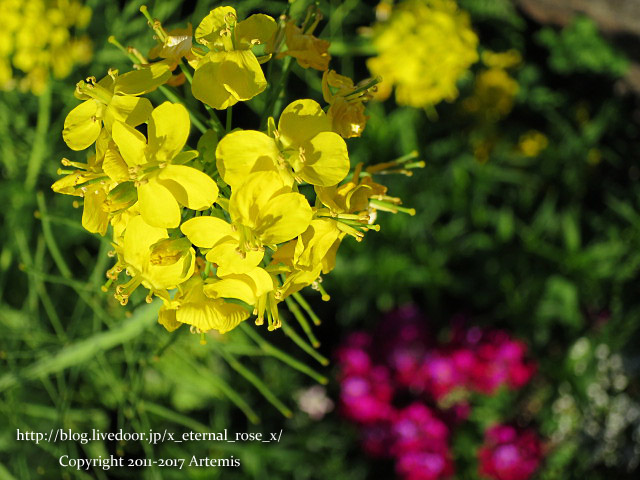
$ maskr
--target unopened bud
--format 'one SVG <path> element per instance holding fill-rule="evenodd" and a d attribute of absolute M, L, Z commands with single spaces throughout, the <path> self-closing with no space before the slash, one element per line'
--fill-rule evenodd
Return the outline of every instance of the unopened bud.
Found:
<path fill-rule="evenodd" d="M 158 266 L 168 266 L 176 263 L 188 253 L 191 247 L 191 243 L 185 236 L 180 238 L 169 238 L 158 241 L 150 247 L 151 252 L 150 257 L 150 264 Z"/>
<path fill-rule="evenodd" d="M 135 187 L 133 182 L 129 181 L 121 183 L 109 192 L 105 202 L 105 210 L 110 213 L 113 213 L 127 209 L 137 201 L 137 190 Z"/>

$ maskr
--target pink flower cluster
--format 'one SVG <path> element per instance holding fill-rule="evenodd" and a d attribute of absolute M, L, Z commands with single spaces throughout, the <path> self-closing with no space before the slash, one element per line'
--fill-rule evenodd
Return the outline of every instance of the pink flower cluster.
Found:
<path fill-rule="evenodd" d="M 542 454 L 542 446 L 536 433 L 530 430 L 520 431 L 510 425 L 496 425 L 486 430 L 484 444 L 478 452 L 480 474 L 493 479 L 502 480 L 528 480 L 538 468 Z"/>
<path fill-rule="evenodd" d="M 526 360 L 527 347 L 523 342 L 511 338 L 506 332 L 456 326 L 451 340 L 443 345 L 432 342 L 424 319 L 414 307 L 404 307 L 388 316 L 374 336 L 360 332 L 352 334 L 338 350 L 337 358 L 340 369 L 340 404 L 343 415 L 361 426 L 363 449 L 373 456 L 394 458 L 397 472 L 401 478 L 409 480 L 435 480 L 451 478 L 454 473 L 454 461 L 448 444 L 453 428 L 468 417 L 471 407 L 469 399 L 471 393 L 492 395 L 501 388 L 518 389 L 524 386 L 536 372 L 536 365 Z M 541 455 L 540 442 L 534 432 L 520 433 L 512 427 L 500 425 L 486 431 L 485 445 L 479 450 L 480 474 L 498 480 L 527 480 L 537 468 Z"/>

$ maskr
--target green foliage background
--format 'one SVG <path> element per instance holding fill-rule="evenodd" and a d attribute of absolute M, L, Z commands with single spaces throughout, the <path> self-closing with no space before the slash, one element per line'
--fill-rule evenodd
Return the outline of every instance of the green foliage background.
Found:
<path fill-rule="evenodd" d="M 617 438 L 615 458 L 599 459 L 591 453 L 612 440 L 602 435 L 589 436 L 578 426 L 588 418 L 605 425 L 613 409 L 594 410 L 588 386 L 598 381 L 599 344 L 622 359 L 628 385 L 609 396 L 624 395 L 638 404 L 638 355 L 640 238 L 638 97 L 618 92 L 628 62 L 599 35 L 593 22 L 583 17 L 562 31 L 534 24 L 506 1 L 464 1 L 460 5 L 469 11 L 484 50 L 519 49 L 525 62 L 514 74 L 520 86 L 513 112 L 501 122 L 486 125 L 465 113 L 459 102 L 437 105 L 437 116 L 389 102 L 368 105 L 369 122 L 362 139 L 349 140 L 352 163 L 388 161 L 416 149 L 427 166 L 410 178 L 389 178 L 390 192 L 418 211 L 416 217 L 380 214 L 381 233 L 371 232 L 361 244 L 345 240 L 336 269 L 324 282 L 333 299 L 326 305 L 313 295 L 308 299 L 324 322 L 316 332 L 322 342 L 321 354 L 328 357 L 344 335 L 356 328 L 372 329 L 384 312 L 410 301 L 420 306 L 445 337 L 451 316 L 465 312 L 478 324 L 502 327 L 527 341 L 540 365 L 539 377 L 520 395 L 503 393 L 494 398 L 477 399 L 476 413 L 454 441 L 460 478 L 476 478 L 473 451 L 481 440 L 483 426 L 492 419 L 517 419 L 536 426 L 550 439 L 560 420 L 552 405 L 559 395 L 574 398 L 576 428 L 552 446 L 539 478 L 634 478 L 633 447 L 640 444 L 640 427 L 632 422 Z M 137 2 L 94 1 L 90 32 L 95 50 L 94 62 L 38 98 L 10 92 L 0 95 L 0 155 L 2 159 L 0 258 L 0 479 L 61 478 L 389 479 L 393 476 L 392 464 L 367 459 L 358 449 L 357 430 L 333 413 L 318 423 L 296 408 L 293 394 L 333 374 L 333 367 L 322 367 L 280 332 L 253 338 L 243 329 L 203 345 L 185 330 L 170 334 L 156 324 L 156 307 L 139 299 L 125 309 L 99 290 L 110 262 L 108 240 L 85 233 L 70 199 L 50 191 L 61 158 L 70 154 L 60 137 L 64 116 L 74 106 L 73 81 L 91 75 L 101 76 L 109 67 L 130 68 L 122 54 L 105 41 L 109 34 L 145 53 L 153 43 Z M 16 429 L 48 432 L 54 427 L 82 431 L 222 431 L 283 432 L 279 445 L 191 442 L 151 446 L 135 442 L 33 443 L 16 441 Z M 319 3 L 327 18 L 321 36 L 332 39 L 332 67 L 359 80 L 367 76 L 363 60 L 373 51 L 356 29 L 374 22 L 373 4 L 352 0 Z M 64 455 L 92 458 L 113 454 L 143 458 L 240 457 L 240 469 L 124 469 L 81 471 L 59 468 L 58 457 Z M 192 10 L 175 0 L 148 2 L 151 12 L 169 28 L 190 20 L 195 26 L 214 4 L 200 0 Z M 321 98 L 319 74 L 295 67 L 286 89 L 292 97 Z M 515 151 L 519 137 L 531 128 L 545 133 L 550 144 L 537 158 L 524 157 Z M 241 14 L 258 10 L 278 16 L 286 3 L 246 1 L 234 4 Z M 485 139 L 494 146 L 489 161 L 481 164 L 473 155 L 473 142 Z M 474 82 L 471 73 L 460 84 L 461 99 L 470 94 Z M 292 5 L 292 15 L 301 15 L 308 3 L 300 0 Z M 331 380 L 327 389 L 335 399 L 338 386 Z M 253 122 L 250 104 L 244 122 Z"/>

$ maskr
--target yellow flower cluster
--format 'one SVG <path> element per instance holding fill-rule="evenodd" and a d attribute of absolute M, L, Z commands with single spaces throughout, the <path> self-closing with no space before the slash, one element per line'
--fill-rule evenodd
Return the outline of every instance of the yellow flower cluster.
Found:
<path fill-rule="evenodd" d="M 537 157 L 541 152 L 547 148 L 549 142 L 547 136 L 536 130 L 530 130 L 522 134 L 517 145 L 517 150 L 523 155 L 527 157 Z"/>
<path fill-rule="evenodd" d="M 519 89 L 517 81 L 508 74 L 508 69 L 518 66 L 521 61 L 521 56 L 515 49 L 500 53 L 485 51 L 482 55 L 482 61 L 488 68 L 478 73 L 475 80 L 475 85 L 472 95 L 463 101 L 463 106 L 467 111 L 481 117 L 482 121 L 496 122 L 510 113 L 513 107 L 515 97 Z"/>
<path fill-rule="evenodd" d="M 91 44 L 87 36 L 74 36 L 74 29 L 85 29 L 91 17 L 91 9 L 74 0 L 0 0 L 0 17 L 4 26 L 0 31 L 0 90 L 11 90 L 17 88 L 38 95 L 44 90 L 50 76 L 61 79 L 68 76 L 75 65 L 87 63 L 91 57 Z"/>
<path fill-rule="evenodd" d="M 381 76 L 383 80 L 379 86 L 378 97 L 383 100 L 390 95 L 394 86 L 396 91 L 396 100 L 398 104 L 421 108 L 435 105 L 443 100 L 452 101 L 458 96 L 457 82 L 460 78 L 478 58 L 477 50 L 478 38 L 471 28 L 470 21 L 467 13 L 459 10 L 454 0 L 404 0 L 398 4 L 389 12 L 388 2 L 383 2 L 379 11 L 384 11 L 383 20 L 373 26 L 373 42 L 378 55 L 368 60 L 367 65 L 372 74 Z"/>
<path fill-rule="evenodd" d="M 106 289 L 117 283 L 122 271 L 131 278 L 115 287 L 115 297 L 124 305 L 138 286 L 148 289 L 148 302 L 155 296 L 163 300 L 158 321 L 171 331 L 186 323 L 196 332 L 227 332 L 253 314 L 258 325 L 267 321 L 270 330 L 280 326 L 279 303 L 309 285 L 323 293 L 320 276 L 333 270 L 338 247 L 348 234 L 361 241 L 366 231 L 379 229 L 373 222 L 377 210 L 413 212 L 399 206 L 401 200 L 387 196 L 387 188 L 373 180 L 376 173 L 412 168 L 404 159 L 350 172 L 350 159 L 344 138 L 359 135 L 366 123 L 361 101 L 368 99 L 371 81 L 356 87 L 351 80 L 332 71 L 325 71 L 324 96 L 330 106 L 327 114 L 313 99 L 299 99 L 286 106 L 277 120 L 269 116 L 266 130 L 202 129 L 195 149 L 189 146 L 193 111 L 172 100 L 155 106 L 144 95 L 158 89 L 171 93 L 172 73 L 179 65 L 194 97 L 211 109 L 213 123 L 216 109 L 226 109 L 240 101 L 248 100 L 264 91 L 268 83 L 260 64 L 279 54 L 277 43 L 286 42 L 286 53 L 313 66 L 325 57 L 315 40 L 302 41 L 299 36 L 310 35 L 304 27 L 289 40 L 292 22 L 278 23 L 267 15 L 255 14 L 240 22 L 233 7 L 217 7 L 209 13 L 195 30 L 196 47 L 192 44 L 191 27 L 166 33 L 158 21 L 151 22 L 159 42 L 150 55 L 161 60 L 151 64 L 140 55 L 138 69 L 122 74 L 112 69 L 101 81 L 91 77 L 77 84 L 75 95 L 81 102 L 65 119 L 63 138 L 72 150 L 83 150 L 96 145 L 86 164 L 63 158 L 65 176 L 53 184 L 53 191 L 83 198 L 82 225 L 89 231 L 105 235 L 111 226 L 116 263 L 107 273 Z"/>

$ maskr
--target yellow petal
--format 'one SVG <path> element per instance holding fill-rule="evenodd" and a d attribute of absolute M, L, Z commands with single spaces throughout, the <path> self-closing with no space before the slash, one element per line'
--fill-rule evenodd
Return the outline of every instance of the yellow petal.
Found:
<path fill-rule="evenodd" d="M 174 197 L 171 191 L 161 184 L 154 178 L 150 178 L 148 182 L 143 184 L 138 187 L 138 199 L 141 215 L 145 222 L 154 227 L 171 228 L 179 227 L 181 216 L 181 210 L 177 201 Z"/>
<path fill-rule="evenodd" d="M 200 331 L 205 332 L 211 330 L 216 330 L 220 333 L 223 334 L 231 330 L 249 317 L 249 313 L 242 306 L 208 298 L 202 295 L 206 300 L 194 300 L 181 304 L 181 308 L 177 310 L 176 317 L 177 321 L 196 327 Z"/>
<path fill-rule="evenodd" d="M 150 252 L 150 246 L 160 240 L 168 237 L 166 229 L 154 227 L 145 222 L 141 216 L 137 215 L 129 220 L 127 224 L 122 245 L 123 251 L 123 258 L 125 262 L 133 267 L 140 272 L 144 271 L 145 265 L 149 264 Z"/>
<path fill-rule="evenodd" d="M 166 168 L 160 169 L 158 176 L 158 182 L 170 191 L 178 202 L 189 209 L 196 210 L 204 210 L 210 207 L 214 203 L 218 196 L 218 187 L 214 180 L 206 174 L 192 167 L 181 165 L 168 165 Z"/>
<path fill-rule="evenodd" d="M 260 14 L 254 14 L 237 24 L 235 29 L 236 41 L 236 48 L 240 48 L 247 49 L 256 44 L 271 44 L 275 35 L 277 29 L 277 25 L 274 19 L 268 15 Z"/>
<path fill-rule="evenodd" d="M 246 274 L 230 275 L 218 281 L 204 285 L 204 291 L 206 295 L 212 298 L 229 298 L 238 299 L 250 305 L 255 305 L 259 297 L 274 289 L 273 282 L 270 275 L 262 268 L 256 267 Z"/>
<path fill-rule="evenodd" d="M 129 178 L 128 166 L 118 151 L 113 147 L 107 149 L 104 155 L 102 166 L 103 171 L 110 177 L 110 179 L 116 182 L 123 182 L 128 180 Z"/>
<path fill-rule="evenodd" d="M 236 51 L 226 52 L 219 71 L 220 77 L 225 89 L 231 93 L 236 100 L 247 101 L 265 90 L 267 82 L 261 67 L 254 54 L 248 50 L 238 50 Z"/>
<path fill-rule="evenodd" d="M 128 268 L 133 269 L 133 273 L 141 276 L 145 287 L 158 290 L 174 288 L 192 275 L 195 267 L 195 251 L 191 250 L 183 260 L 168 266 L 155 266 L 150 263 L 150 246 L 159 241 L 168 238 L 166 229 L 149 225 L 139 214 L 130 219 L 127 224 L 122 243 L 123 258 Z"/>
<path fill-rule="evenodd" d="M 176 318 L 176 309 L 169 309 L 162 305 L 158 313 L 158 321 L 167 331 L 172 332 L 174 331 L 182 325 L 182 323 L 178 322 Z"/>
<path fill-rule="evenodd" d="M 272 138 L 261 132 L 250 130 L 230 132 L 219 141 L 216 151 L 216 165 L 224 181 L 233 187 L 243 182 L 249 173 L 261 171 L 275 171 L 279 152 L 275 142 Z"/>
<path fill-rule="evenodd" d="M 63 138 L 66 144 L 72 149 L 77 151 L 86 149 L 95 142 L 99 135 L 102 127 L 101 120 L 97 118 L 99 111 L 102 107 L 95 100 L 91 99 L 82 103 L 73 109 L 67 116 L 64 123 Z"/>
<path fill-rule="evenodd" d="M 192 93 L 196 99 L 215 109 L 225 109 L 235 104 L 238 100 L 227 90 L 223 84 L 221 76 L 220 69 L 223 59 L 226 54 L 225 52 L 214 52 L 207 55 L 204 61 L 200 62 L 194 73 L 192 84 Z"/>
<path fill-rule="evenodd" d="M 332 219 L 314 219 L 310 224 L 308 229 L 299 237 L 294 254 L 294 261 L 297 268 L 308 270 L 316 268 L 323 260 L 333 245 L 340 235 L 340 231 L 336 226 L 336 221 Z"/>
<path fill-rule="evenodd" d="M 106 108 L 104 122 L 108 130 L 110 130 L 115 120 L 121 121 L 135 127 L 147 121 L 153 109 L 151 102 L 147 99 L 128 95 L 114 95 L 111 101 Z"/>
<path fill-rule="evenodd" d="M 84 203 L 82 219 L 82 224 L 85 229 L 93 233 L 98 233 L 104 236 L 106 232 L 109 222 L 108 213 L 102 208 L 107 195 L 106 191 L 102 188 L 88 189 L 84 196 Z"/>
<path fill-rule="evenodd" d="M 284 193 L 292 191 L 284 183 L 280 176 L 275 172 L 258 172 L 250 174 L 246 179 L 245 182 L 239 185 L 232 193 L 229 205 L 229 210 L 233 223 L 237 222 L 248 227 L 252 228 L 256 227 L 260 213 L 264 209 L 271 198 L 280 193 Z"/>
<path fill-rule="evenodd" d="M 284 283 L 280 289 L 279 289 L 283 299 L 290 295 L 301 290 L 303 288 L 311 284 L 316 281 L 321 272 L 321 267 L 319 266 L 313 270 L 295 270 L 292 274 L 288 274 Z"/>
<path fill-rule="evenodd" d="M 278 129 L 281 135 L 282 141 L 285 147 L 291 146 L 295 148 L 314 137 L 320 132 L 331 131 L 332 127 L 331 122 L 319 104 L 313 100 L 307 99 L 301 99 L 293 102 L 286 107 L 282 113 L 278 125 Z"/>
<path fill-rule="evenodd" d="M 350 163 L 346 143 L 338 134 L 331 132 L 321 132 L 304 145 L 304 150 L 305 160 L 300 169 L 296 169 L 297 175 L 309 184 L 323 186 L 330 186 L 335 185 L 344 179 L 348 173 L 350 168 Z"/>
<path fill-rule="evenodd" d="M 140 68 L 142 69 L 126 73 L 116 78 L 115 83 L 114 93 L 128 95 L 140 95 L 151 92 L 164 83 L 171 77 L 170 67 L 166 64 L 161 62 L 151 64 L 149 67 Z"/>
<path fill-rule="evenodd" d="M 180 227 L 182 232 L 195 246 L 203 248 L 211 248 L 225 239 L 233 239 L 237 236 L 229 223 L 222 219 L 210 216 L 201 216 L 192 218 L 184 222 Z"/>
<path fill-rule="evenodd" d="M 196 29 L 195 33 L 195 37 L 198 42 L 204 45 L 212 44 L 215 46 L 224 46 L 224 41 L 221 35 L 221 31 L 227 27 L 226 19 L 231 18 L 235 19 L 237 16 L 236 11 L 233 7 L 227 6 L 222 6 L 214 9 L 203 19 Z"/>
<path fill-rule="evenodd" d="M 192 248 L 189 253 L 180 261 L 168 266 L 156 266 L 149 263 L 143 275 L 145 286 L 156 289 L 171 289 L 182 283 L 187 279 L 192 276 L 195 269 L 195 252 Z"/>
<path fill-rule="evenodd" d="M 132 127 L 122 122 L 118 121 L 114 123 L 112 130 L 112 136 L 124 160 L 130 167 L 146 163 L 145 151 L 147 146 L 146 139 L 143 134 Z"/>
<path fill-rule="evenodd" d="M 149 124 L 148 134 L 150 154 L 154 156 L 156 160 L 160 161 L 173 159 L 183 148 L 187 141 L 190 129 L 190 123 L 189 114 L 186 108 L 182 104 L 165 102 L 153 110 Z"/>
<path fill-rule="evenodd" d="M 258 266 L 264 256 L 264 250 L 249 250 L 243 255 L 238 251 L 239 243 L 237 238 L 227 237 L 227 241 L 219 243 L 208 252 L 207 251 L 206 260 L 218 265 L 217 275 L 220 277 L 225 277 L 232 274 L 241 274 L 249 271 Z"/>
<path fill-rule="evenodd" d="M 311 208 L 305 197 L 298 193 L 285 193 L 287 194 L 278 195 L 271 199 L 266 206 L 261 209 L 259 213 L 260 218 L 255 230 L 264 244 L 278 244 L 292 239 L 304 232 L 307 229 L 313 215 Z"/>
<path fill-rule="evenodd" d="M 79 186 L 79 185 L 96 177 L 94 176 L 96 175 L 83 170 L 76 170 L 76 171 L 57 180 L 51 187 L 54 192 L 67 195 L 80 196 L 84 196 Z"/>

